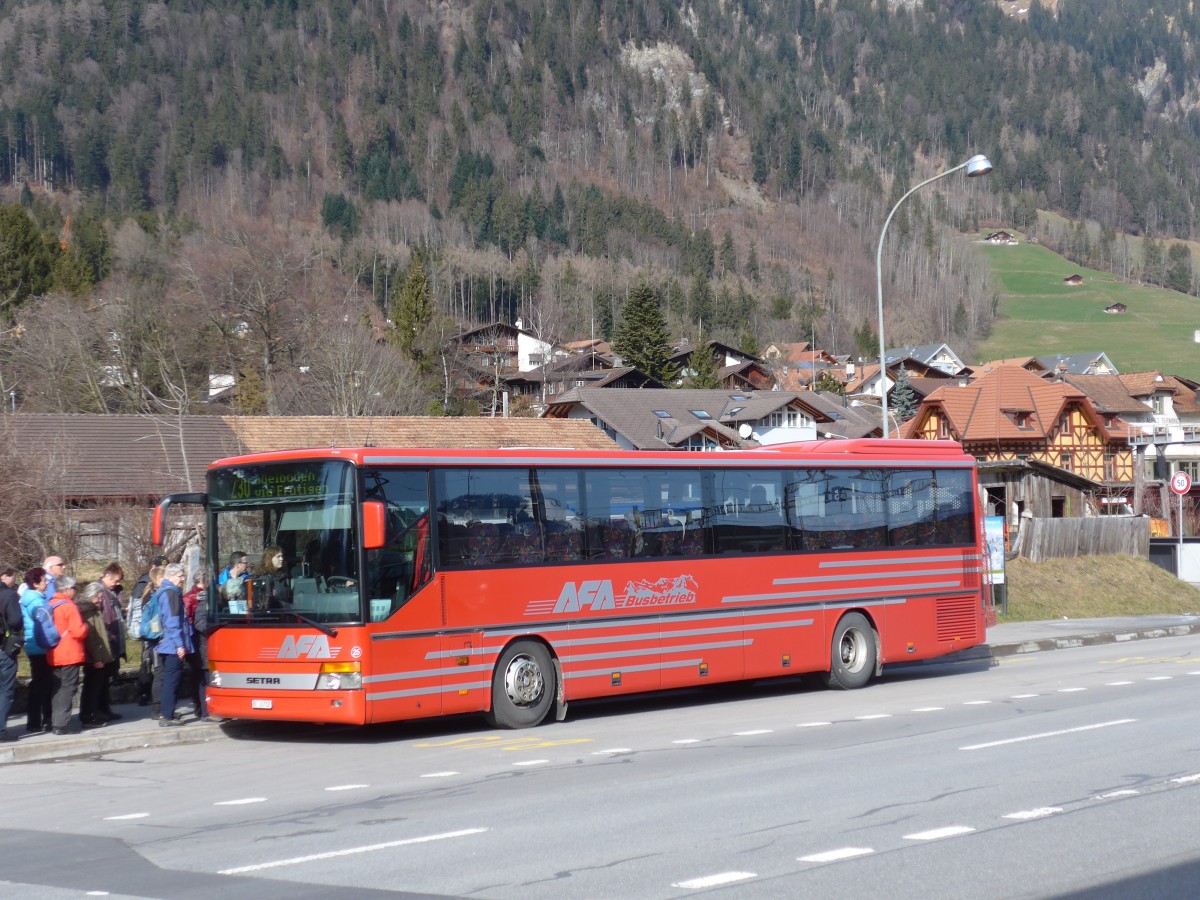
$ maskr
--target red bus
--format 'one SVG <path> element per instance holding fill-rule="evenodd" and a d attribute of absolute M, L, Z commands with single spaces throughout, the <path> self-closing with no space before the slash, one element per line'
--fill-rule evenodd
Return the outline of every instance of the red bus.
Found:
<path fill-rule="evenodd" d="M 508 449 L 495 451 L 361 448 L 271 452 L 218 460 L 209 468 L 206 494 L 171 495 L 155 510 L 154 539 L 161 544 L 172 504 L 198 503 L 206 506 L 210 636 L 208 708 L 219 717 L 361 724 L 479 711 L 501 727 L 527 727 L 564 714 L 571 700 L 820 671 L 831 688 L 861 688 L 889 662 L 932 658 L 983 642 L 989 599 L 975 463 L 956 442 L 828 440 L 745 451 L 706 453 Z M 232 553 L 249 553 L 251 576 L 217 581 Z"/>

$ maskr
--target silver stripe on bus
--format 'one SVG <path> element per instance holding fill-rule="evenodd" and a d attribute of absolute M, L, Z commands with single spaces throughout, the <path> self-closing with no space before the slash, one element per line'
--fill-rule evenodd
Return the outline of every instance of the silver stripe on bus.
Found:
<path fill-rule="evenodd" d="M 564 654 L 562 658 L 563 664 L 578 662 L 606 659 L 618 659 L 634 657 L 643 657 L 649 652 L 665 653 L 692 652 L 740 647 L 749 645 L 753 642 L 739 638 L 738 640 L 662 647 L 589 654 Z"/>
<path fill-rule="evenodd" d="M 705 660 L 699 659 L 685 659 L 687 660 L 670 661 L 659 664 L 650 664 L 620 667 L 619 671 L 623 673 L 653 671 L 667 669 L 673 669 L 697 666 Z M 564 672 L 564 679 L 571 679 L 602 676 L 607 677 L 612 675 L 614 670 L 610 667 L 579 672 Z"/>
<path fill-rule="evenodd" d="M 836 560 L 822 561 L 818 563 L 819 568 L 841 568 L 879 566 L 894 566 L 917 563 L 953 562 L 980 561 L 981 555 L 977 553 L 954 553 L 932 555 L 924 554 L 905 557 L 891 556 L 885 559 L 857 560 Z"/>
<path fill-rule="evenodd" d="M 843 595 L 847 596 L 867 594 L 878 594 L 886 591 L 887 586 L 882 586 L 886 589 L 882 592 L 879 585 L 860 588 L 841 588 L 829 590 L 801 591 L 781 593 L 737 595 L 722 598 L 721 603 L 739 603 L 772 600 L 797 599 L 808 597 L 826 597 L 832 599 Z M 902 592 L 910 595 L 915 592 L 937 589 L 954 588 L 962 589 L 962 581 L 949 581 L 945 582 L 929 582 L 913 584 L 893 584 L 894 592 Z"/>
<path fill-rule="evenodd" d="M 379 674 L 362 678 L 362 683 L 379 683 L 417 678 L 491 671 L 492 666 L 489 662 L 481 665 L 462 667 L 451 667 L 395 673 Z"/>
<path fill-rule="evenodd" d="M 878 580 L 894 578 L 902 578 L 937 575 L 957 575 L 965 573 L 962 568 L 940 568 L 936 569 L 906 570 L 898 572 L 886 572 L 860 573 L 844 575 L 824 575 L 773 579 L 773 584 L 777 585 L 794 584 L 803 584 L 836 583 L 861 580 Z"/>
<path fill-rule="evenodd" d="M 419 696 L 433 696 L 452 693 L 456 694 L 462 690 L 487 689 L 491 687 L 491 681 L 483 681 L 412 689 L 366 694 L 365 699 L 369 701 L 377 701 Z"/>

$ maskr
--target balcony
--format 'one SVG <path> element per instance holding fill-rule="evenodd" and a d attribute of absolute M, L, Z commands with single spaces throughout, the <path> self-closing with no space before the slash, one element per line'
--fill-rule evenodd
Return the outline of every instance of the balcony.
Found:
<path fill-rule="evenodd" d="M 1180 423 L 1177 418 L 1156 416 L 1153 423 L 1130 423 L 1129 444 L 1134 447 L 1158 444 L 1200 443 L 1200 424 L 1192 423 Z"/>

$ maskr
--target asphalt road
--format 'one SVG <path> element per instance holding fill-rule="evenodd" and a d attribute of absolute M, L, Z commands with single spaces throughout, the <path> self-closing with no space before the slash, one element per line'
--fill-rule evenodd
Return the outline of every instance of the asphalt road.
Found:
<path fill-rule="evenodd" d="M 1194 698 L 1200 686 L 1200 635 L 906 668 L 861 692 L 839 693 L 792 681 L 572 707 L 570 720 L 519 733 L 490 730 L 475 719 L 345 730 L 268 726 L 240 729 L 235 739 L 0 768 L 4 815 L 0 839 L 0 890 L 6 898 L 77 896 L 87 890 L 119 896 L 240 898 L 398 896 L 501 898 L 843 897 L 1194 897 L 1200 871 L 1200 722 Z"/>

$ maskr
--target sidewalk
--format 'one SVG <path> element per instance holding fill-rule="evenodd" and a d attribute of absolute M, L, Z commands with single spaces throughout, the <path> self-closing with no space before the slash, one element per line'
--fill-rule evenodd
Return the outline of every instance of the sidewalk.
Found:
<path fill-rule="evenodd" d="M 153 716 L 151 707 L 126 704 L 113 707 L 124 718 L 103 727 L 61 736 L 51 734 L 25 735 L 23 715 L 10 717 L 7 730 L 18 737 L 18 741 L 0 743 L 0 764 L 29 762 L 95 755 L 149 747 L 196 743 L 224 739 L 227 733 L 219 722 L 199 722 L 191 715 L 184 715 L 184 724 L 174 727 L 161 727 Z M 1117 643 L 1200 633 L 1200 616 L 1146 616 L 1142 617 L 1108 618 L 1003 623 L 988 629 L 988 643 L 953 655 L 958 659 L 996 658 L 1026 653 L 1100 644 Z"/>

